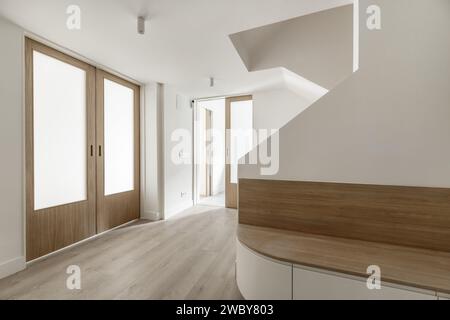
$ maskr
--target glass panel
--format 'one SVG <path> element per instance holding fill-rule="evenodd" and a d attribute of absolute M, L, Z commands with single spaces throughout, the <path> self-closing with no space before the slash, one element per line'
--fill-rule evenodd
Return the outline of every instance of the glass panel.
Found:
<path fill-rule="evenodd" d="M 105 184 L 105 196 L 134 190 L 134 90 L 106 79 L 104 81 L 104 130 Z"/>
<path fill-rule="evenodd" d="M 86 88 L 86 72 L 78 68 L 38 52 L 34 51 L 33 56 L 34 116 L 33 114 L 34 137 L 34 206 L 36 210 L 87 200 L 87 131 Z"/>
<path fill-rule="evenodd" d="M 231 183 L 238 183 L 238 164 L 239 160 L 252 150 L 253 146 L 253 103 L 252 99 L 247 101 L 231 102 L 230 109 L 231 130 L 230 149 L 230 155 Z"/>

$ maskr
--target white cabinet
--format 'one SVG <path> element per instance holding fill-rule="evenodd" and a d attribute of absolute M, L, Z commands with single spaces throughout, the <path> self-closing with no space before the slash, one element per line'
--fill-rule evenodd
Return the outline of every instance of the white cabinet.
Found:
<path fill-rule="evenodd" d="M 248 300 L 292 300 L 292 265 L 280 263 L 257 254 L 253 252 L 244 246 L 238 241 L 237 247 L 236 276 L 237 283 L 243 297 Z"/>
<path fill-rule="evenodd" d="M 294 266 L 293 271 L 293 296 L 294 300 L 383 300 L 437 300 L 435 292 L 419 291 L 412 291 L 401 288 L 393 287 L 382 283 L 382 288 L 379 290 L 368 290 L 365 279 L 353 277 L 345 277 L 335 273 L 329 273 L 325 271 L 317 271 L 307 268 L 298 266 Z"/>
<path fill-rule="evenodd" d="M 366 278 L 356 277 L 340 273 L 332 272 L 321 269 L 295 265 L 274 260 L 256 253 L 237 241 L 236 278 L 239 289 L 244 298 L 248 300 L 366 300 L 439 300 L 450 300 L 450 295 L 438 294 L 434 291 L 430 291 L 387 283 L 382 283 L 381 290 L 369 290 L 366 285 Z"/>

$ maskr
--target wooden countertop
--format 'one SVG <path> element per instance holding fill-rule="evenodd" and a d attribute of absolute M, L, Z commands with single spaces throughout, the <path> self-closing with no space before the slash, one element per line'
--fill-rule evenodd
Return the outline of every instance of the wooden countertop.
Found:
<path fill-rule="evenodd" d="M 300 265 L 319 268 L 351 275 L 367 278 L 366 270 L 369 265 L 378 265 L 381 269 L 382 281 L 450 294 L 450 252 L 437 251 L 372 242 L 309 234 L 240 224 L 238 230 L 238 238 L 242 244 L 263 255 L 277 260 Z"/>

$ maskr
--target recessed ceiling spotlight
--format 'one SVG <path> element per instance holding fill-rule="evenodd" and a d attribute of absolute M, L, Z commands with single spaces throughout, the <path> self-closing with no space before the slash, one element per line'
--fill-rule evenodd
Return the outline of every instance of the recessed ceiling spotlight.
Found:
<path fill-rule="evenodd" d="M 143 35 L 145 34 L 146 24 L 145 26 L 146 21 L 145 17 L 141 17 L 143 16 L 139 17 L 138 18 L 137 26 L 138 32 L 139 34 Z"/>

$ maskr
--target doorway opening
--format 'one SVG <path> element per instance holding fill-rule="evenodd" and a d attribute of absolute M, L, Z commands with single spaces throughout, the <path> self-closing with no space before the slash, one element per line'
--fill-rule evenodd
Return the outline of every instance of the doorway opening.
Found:
<path fill-rule="evenodd" d="M 238 161 L 253 149 L 253 96 L 240 96 L 234 97 L 200 100 L 195 101 L 194 146 L 195 161 L 194 172 L 194 198 L 195 204 L 217 206 L 238 209 Z"/>
<path fill-rule="evenodd" d="M 196 102 L 195 131 L 196 179 L 196 190 L 195 194 L 196 204 L 223 207 L 225 206 L 225 171 L 226 167 L 225 158 L 225 98 L 209 100 L 200 100 Z"/>

